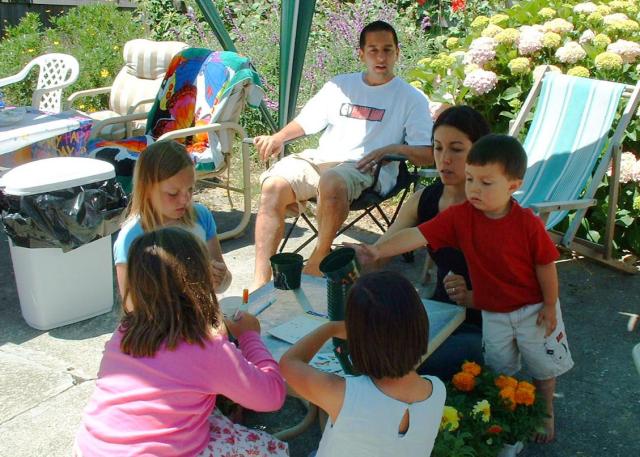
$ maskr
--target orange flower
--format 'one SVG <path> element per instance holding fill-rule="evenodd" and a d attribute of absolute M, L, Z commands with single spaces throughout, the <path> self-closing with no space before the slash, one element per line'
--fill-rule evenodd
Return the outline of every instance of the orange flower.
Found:
<path fill-rule="evenodd" d="M 474 376 L 478 376 L 481 372 L 482 371 L 480 365 L 474 362 L 466 362 L 462 364 L 462 371 L 470 374 Z"/>
<path fill-rule="evenodd" d="M 493 425 L 488 428 L 488 433 L 493 434 L 498 434 L 502 432 L 503 430 L 501 426 L 497 425 Z"/>
<path fill-rule="evenodd" d="M 514 410 L 516 406 L 515 397 L 515 388 L 511 386 L 507 386 L 507 387 L 502 388 L 499 393 L 500 397 L 505 400 L 507 401 L 507 402 L 510 406 L 511 410 Z"/>
<path fill-rule="evenodd" d="M 514 389 L 518 386 L 518 382 L 515 378 L 507 376 L 501 375 L 495 380 L 495 384 L 498 388 L 503 389 L 506 387 L 511 387 Z"/>
<path fill-rule="evenodd" d="M 524 381 L 520 381 L 517 386 L 517 389 L 528 390 L 532 392 L 533 393 L 535 393 L 536 389 L 536 387 L 532 384 L 528 382 Z"/>
<path fill-rule="evenodd" d="M 515 391 L 515 395 L 514 399 L 516 404 L 522 404 L 528 406 L 534 405 L 535 397 L 535 393 L 527 387 L 523 388 L 519 385 Z"/>
<path fill-rule="evenodd" d="M 453 376 L 452 381 L 454 385 L 457 389 L 461 391 L 468 392 L 473 390 L 475 386 L 475 377 L 471 374 L 463 371 L 458 373 Z"/>

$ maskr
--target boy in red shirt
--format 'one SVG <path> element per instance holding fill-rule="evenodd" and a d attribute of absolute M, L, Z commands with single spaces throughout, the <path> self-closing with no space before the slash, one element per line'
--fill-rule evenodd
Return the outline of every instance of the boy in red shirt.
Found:
<path fill-rule="evenodd" d="M 558 300 L 558 281 L 555 263 L 559 253 L 541 221 L 530 209 L 523 209 L 511 196 L 521 185 L 527 165 L 527 155 L 518 140 L 506 135 L 488 135 L 475 142 L 468 156 L 466 166 L 466 189 L 467 202 L 449 208 L 418 227 L 404 229 L 379 245 L 364 245 L 356 247 L 359 259 L 363 264 L 413 250 L 428 243 L 435 250 L 445 247 L 457 248 L 463 252 L 468 265 L 473 289 L 474 307 L 483 310 L 483 341 L 486 363 L 496 371 L 511 375 L 520 370 L 520 359 L 523 358 L 538 390 L 544 396 L 549 416 L 545 424 L 546 433 L 536 436 L 536 442 L 548 442 L 554 438 L 553 398 L 557 376 L 563 374 L 573 366 Z"/>

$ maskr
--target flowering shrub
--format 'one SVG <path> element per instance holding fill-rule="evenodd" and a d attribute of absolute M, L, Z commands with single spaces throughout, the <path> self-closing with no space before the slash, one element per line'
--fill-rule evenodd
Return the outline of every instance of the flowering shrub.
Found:
<path fill-rule="evenodd" d="M 495 3 L 495 10 L 478 15 L 473 13 L 480 2 L 467 2 L 466 7 L 459 15 L 468 14 L 469 18 L 462 18 L 442 37 L 432 38 L 428 47 L 435 51 L 418 61 L 418 65 L 409 75 L 417 87 L 422 87 L 432 100 L 456 104 L 469 104 L 484 114 L 496 132 L 507 132 L 509 121 L 515 117 L 543 65 L 551 65 L 552 70 L 575 76 L 597 78 L 635 85 L 640 78 L 640 8 L 636 0 L 600 0 L 589 2 L 574 0 L 522 0 L 507 10 Z M 640 257 L 640 230 L 635 228 L 636 212 L 631 205 L 635 197 L 623 198 L 628 193 L 638 195 L 638 179 L 625 182 L 618 213 L 614 248 L 620 257 L 628 250 Z M 605 195 L 609 185 L 606 181 L 598 192 L 599 207 L 590 211 L 578 235 L 597 242 L 604 234 L 604 221 L 598 216 L 609 208 Z M 640 122 L 636 116 L 628 127 L 623 143 L 624 150 L 640 158 Z"/>
<path fill-rule="evenodd" d="M 440 432 L 436 440 L 433 453 L 433 457 L 496 456 L 504 444 L 511 444 L 520 441 L 527 441 L 535 432 L 541 428 L 546 414 L 542 399 L 536 396 L 536 390 L 533 384 L 507 376 L 497 374 L 472 362 L 465 362 L 447 387 L 448 396 L 441 423 Z"/>

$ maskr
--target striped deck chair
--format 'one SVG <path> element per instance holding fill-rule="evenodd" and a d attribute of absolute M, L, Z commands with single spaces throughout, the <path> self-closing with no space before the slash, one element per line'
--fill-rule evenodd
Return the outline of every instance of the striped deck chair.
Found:
<path fill-rule="evenodd" d="M 531 208 L 542 217 L 552 237 L 559 244 L 614 267 L 626 269 L 622 263 L 612 259 L 612 245 L 619 186 L 610 186 L 610 202 L 606 233 L 602 245 L 577 238 L 576 233 L 589 207 L 594 206 L 596 202 L 593 197 L 611 163 L 613 163 L 611 181 L 617 183 L 620 169 L 621 142 L 625 131 L 638 106 L 640 91 L 640 84 L 632 86 L 612 82 L 569 76 L 546 70 L 535 82 L 521 110 L 510 129 L 509 135 L 518 137 L 537 98 L 533 119 L 523 144 L 528 156 L 528 168 L 521 188 L 514 196 L 522 206 Z M 567 215 L 570 211 L 577 211 L 566 232 L 562 233 L 553 230 Z M 618 119 L 623 98 L 629 98 Z M 608 137 L 616 118 L 617 122 L 613 135 Z"/>

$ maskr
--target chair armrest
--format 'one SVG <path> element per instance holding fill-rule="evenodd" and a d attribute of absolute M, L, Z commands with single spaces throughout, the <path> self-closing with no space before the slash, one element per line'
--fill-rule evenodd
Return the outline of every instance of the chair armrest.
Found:
<path fill-rule="evenodd" d="M 79 98 L 98 95 L 106 93 L 110 93 L 112 86 L 107 86 L 109 87 L 104 87 L 84 90 L 75 92 L 70 95 L 67 99 L 67 103 L 68 102 L 70 106 L 75 100 Z"/>
<path fill-rule="evenodd" d="M 569 210 L 588 208 L 597 204 L 597 199 L 586 199 L 584 200 L 576 200 L 566 201 L 550 202 L 536 203 L 529 206 L 538 213 L 546 213 L 554 211 Z"/>
<path fill-rule="evenodd" d="M 98 136 L 102 129 L 108 125 L 114 124 L 127 123 L 136 120 L 141 120 L 147 118 L 147 113 L 136 113 L 132 114 L 110 118 L 99 121 L 94 123 L 92 128 L 90 137 L 92 139 Z"/>
<path fill-rule="evenodd" d="M 21 81 L 26 78 L 27 75 L 32 67 L 30 66 L 26 66 L 28 67 L 23 68 L 20 72 L 14 75 L 3 78 L 0 78 L 0 87 L 1 87 L 17 82 Z"/>
<path fill-rule="evenodd" d="M 127 109 L 127 114 L 132 114 L 139 106 L 147 103 L 151 103 L 155 102 L 155 97 L 138 101 L 137 103 L 131 106 Z"/>
<path fill-rule="evenodd" d="M 171 131 L 166 133 L 159 137 L 156 141 L 172 140 L 178 138 L 183 138 L 204 132 L 211 133 L 218 131 L 228 129 L 233 130 L 243 139 L 247 138 L 243 127 L 237 123 L 227 122 L 222 123 L 215 123 Z"/>

